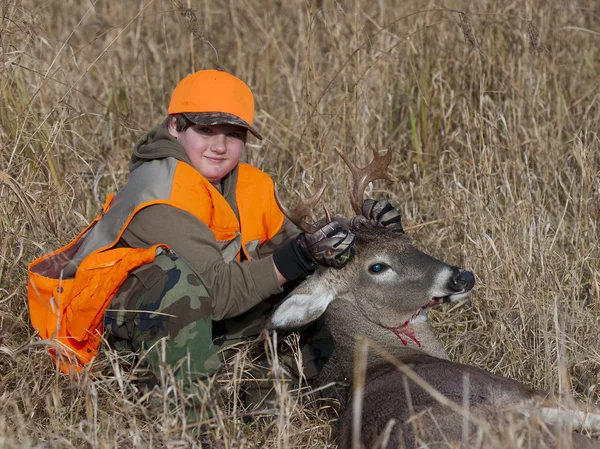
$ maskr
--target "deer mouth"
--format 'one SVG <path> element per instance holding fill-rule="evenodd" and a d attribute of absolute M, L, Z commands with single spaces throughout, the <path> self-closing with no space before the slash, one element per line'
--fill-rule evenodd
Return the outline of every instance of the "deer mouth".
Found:
<path fill-rule="evenodd" d="M 451 302 L 449 295 L 444 297 L 433 297 L 429 302 L 424 305 L 418 310 L 412 314 L 412 316 L 401 325 L 398 329 L 401 329 L 406 326 L 417 321 L 421 321 L 426 315 L 421 315 L 423 312 L 432 307 L 434 307 L 444 303 Z"/>
<path fill-rule="evenodd" d="M 428 309 L 443 304 L 457 302 L 470 295 L 470 291 L 437 297 L 433 297 L 424 305 L 420 309 L 413 313 L 411 317 L 407 320 L 399 327 L 390 329 L 406 347 L 410 339 L 420 347 L 421 345 L 420 341 L 416 338 L 415 332 L 413 324 L 427 320 L 426 311 Z"/>
<path fill-rule="evenodd" d="M 405 322 L 400 328 L 400 329 L 406 326 L 411 323 L 426 319 L 426 316 L 421 314 L 428 309 L 442 304 L 452 303 L 457 302 L 469 296 L 470 292 L 456 294 L 443 296 L 444 297 L 433 297 L 428 303 L 424 305 L 417 311 L 412 315 L 410 319 Z"/>
<path fill-rule="evenodd" d="M 397 333 L 404 334 L 403 329 L 412 324 L 419 321 L 426 320 L 426 315 L 422 313 L 432 307 L 437 306 L 441 304 L 452 302 L 451 296 L 438 297 L 433 297 L 428 303 L 424 305 L 418 310 L 407 320 L 398 328 L 391 329 L 400 339 L 400 337 Z"/>
<path fill-rule="evenodd" d="M 409 320 L 404 323 L 402 327 L 403 327 L 413 322 L 423 319 L 424 315 L 421 315 L 423 312 L 432 307 L 434 307 L 444 303 L 450 302 L 451 300 L 448 295 L 444 297 L 435 297 L 431 299 L 428 303 L 424 305 L 417 311 L 413 314 Z"/>

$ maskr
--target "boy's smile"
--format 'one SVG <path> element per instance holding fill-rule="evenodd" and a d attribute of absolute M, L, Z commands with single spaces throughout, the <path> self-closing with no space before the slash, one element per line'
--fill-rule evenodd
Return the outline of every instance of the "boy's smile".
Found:
<path fill-rule="evenodd" d="M 181 132 L 176 130 L 174 120 L 170 120 L 168 125 L 169 133 L 176 138 L 187 154 L 194 168 L 212 183 L 218 182 L 232 170 L 238 163 L 243 153 L 247 130 L 239 126 L 227 124 L 219 125 L 193 125 Z"/>

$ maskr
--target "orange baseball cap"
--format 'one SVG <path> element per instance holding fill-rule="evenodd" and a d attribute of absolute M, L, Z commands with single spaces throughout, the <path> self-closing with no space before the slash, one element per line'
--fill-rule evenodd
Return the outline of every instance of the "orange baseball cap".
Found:
<path fill-rule="evenodd" d="M 223 124 L 232 124 L 246 128 L 256 137 L 262 141 L 262 137 L 252 125 L 254 116 L 254 99 L 250 88 L 240 79 L 226 72 L 219 70 L 201 70 L 187 76 L 177 85 L 171 97 L 168 114 L 180 113 L 193 123 L 207 126 Z"/>

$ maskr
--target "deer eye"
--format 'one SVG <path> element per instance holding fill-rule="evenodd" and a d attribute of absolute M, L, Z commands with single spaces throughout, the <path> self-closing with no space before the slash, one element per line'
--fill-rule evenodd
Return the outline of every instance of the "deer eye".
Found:
<path fill-rule="evenodd" d="M 377 263 L 370 266 L 369 269 L 370 272 L 376 274 L 380 273 L 386 270 L 387 268 L 387 266 L 383 264 L 379 263 Z"/>

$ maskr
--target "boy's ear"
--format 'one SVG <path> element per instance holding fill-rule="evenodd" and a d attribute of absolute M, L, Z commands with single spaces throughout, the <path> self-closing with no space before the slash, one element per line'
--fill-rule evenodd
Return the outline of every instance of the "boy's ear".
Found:
<path fill-rule="evenodd" d="M 176 138 L 178 137 L 178 133 L 176 129 L 176 117 L 172 116 L 169 116 L 167 120 L 167 126 L 168 130 L 172 137 Z"/>

